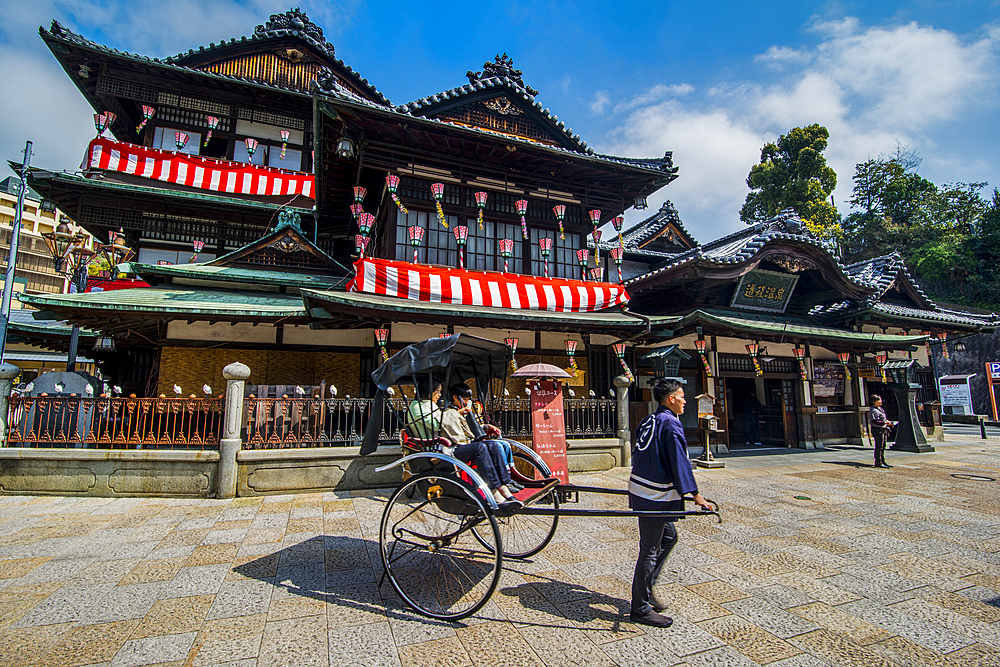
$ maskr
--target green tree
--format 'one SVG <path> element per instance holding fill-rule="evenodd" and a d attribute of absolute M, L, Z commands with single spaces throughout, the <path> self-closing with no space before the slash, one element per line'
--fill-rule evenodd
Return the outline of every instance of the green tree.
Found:
<path fill-rule="evenodd" d="M 740 218 L 749 225 L 767 220 L 786 208 L 794 209 L 811 230 L 822 238 L 842 239 L 841 217 L 829 199 L 837 183 L 836 172 L 828 166 L 822 153 L 828 145 L 829 133 L 825 127 L 814 124 L 807 127 L 797 127 L 779 137 L 777 143 L 767 143 L 762 147 L 760 163 L 752 167 L 746 181 L 751 190 L 741 210 Z"/>

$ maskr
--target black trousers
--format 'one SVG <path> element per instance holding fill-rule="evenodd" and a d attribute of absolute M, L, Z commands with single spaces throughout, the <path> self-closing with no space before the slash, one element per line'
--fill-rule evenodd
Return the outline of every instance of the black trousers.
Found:
<path fill-rule="evenodd" d="M 638 518 L 640 539 L 639 550 L 632 585 L 631 613 L 643 615 L 653 611 L 650 602 L 653 587 L 668 556 L 677 542 L 677 532 L 672 522 L 662 520 Z"/>
<path fill-rule="evenodd" d="M 887 446 L 887 442 L 890 430 L 886 428 L 872 427 L 871 430 L 875 445 L 874 459 L 876 464 L 883 463 L 885 459 L 885 450 Z"/>
<path fill-rule="evenodd" d="M 509 469 L 496 443 L 489 441 L 480 441 L 457 445 L 454 451 L 455 457 L 464 462 L 473 462 L 478 472 L 491 489 L 496 489 L 511 482 Z"/>

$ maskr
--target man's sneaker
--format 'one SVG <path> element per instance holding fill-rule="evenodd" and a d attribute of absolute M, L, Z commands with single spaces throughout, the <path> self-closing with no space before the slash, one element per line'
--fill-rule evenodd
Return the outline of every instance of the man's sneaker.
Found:
<path fill-rule="evenodd" d="M 645 614 L 630 613 L 630 621 L 634 623 L 663 628 L 667 628 L 671 626 L 673 621 L 672 618 L 665 616 L 654 611 L 651 611 Z"/>
<path fill-rule="evenodd" d="M 650 598 L 650 604 L 652 608 L 655 612 L 660 612 L 667 608 L 662 602 L 660 602 L 654 594 Z"/>

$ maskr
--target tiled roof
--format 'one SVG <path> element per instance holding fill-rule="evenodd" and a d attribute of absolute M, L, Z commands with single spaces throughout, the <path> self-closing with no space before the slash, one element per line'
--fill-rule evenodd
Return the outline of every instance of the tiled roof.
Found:
<path fill-rule="evenodd" d="M 765 244 L 774 241 L 786 240 L 814 246 L 829 254 L 839 268 L 844 270 L 836 255 L 836 249 L 829 243 L 821 240 L 812 235 L 798 216 L 790 211 L 786 211 L 764 222 L 749 226 L 745 229 L 676 255 L 664 265 L 637 277 L 626 281 L 626 285 L 637 283 L 686 263 L 699 260 L 712 262 L 718 264 L 740 264 L 753 258 Z M 867 287 L 866 283 L 851 280 L 860 286 Z M 640 230 L 637 236 L 645 230 Z"/>
<path fill-rule="evenodd" d="M 645 243 L 659 235 L 665 228 L 671 224 L 681 231 L 690 241 L 695 242 L 693 235 L 685 228 L 677 210 L 668 199 L 654 215 L 639 223 L 622 233 L 622 241 L 627 255 L 633 255 L 646 256 L 657 259 L 666 259 L 679 256 L 680 253 L 672 253 L 647 249 L 640 247 Z M 608 249 L 617 245 L 617 234 L 600 244 L 603 249 Z"/>
<path fill-rule="evenodd" d="M 310 275 L 274 270 L 267 268 L 255 269 L 225 266 L 212 266 L 205 263 L 191 264 L 163 265 L 133 264 L 133 270 L 146 280 L 148 276 L 168 276 L 173 278 L 194 279 L 205 281 L 233 282 L 266 285 L 278 285 L 290 287 L 309 287 L 317 289 L 332 289 L 346 282 L 346 278 L 329 276 Z"/>
<path fill-rule="evenodd" d="M 240 43 L 250 43 L 256 40 L 269 39 L 282 36 L 296 36 L 312 44 L 316 41 L 303 33 L 293 35 L 293 31 L 282 31 L 280 36 L 276 30 L 264 35 L 255 34 L 248 38 L 244 36 L 204 47 L 166 58 L 155 58 L 126 52 L 97 43 L 67 29 L 54 19 L 50 29 L 39 28 L 40 35 L 68 42 L 100 52 L 121 57 L 138 62 L 158 65 L 164 68 L 193 73 L 220 80 L 237 81 L 247 85 L 269 89 L 278 89 L 289 93 L 308 97 L 309 93 L 294 87 L 264 83 L 254 79 L 205 71 L 197 68 L 186 66 L 180 63 L 194 55 Z M 377 99 L 387 105 L 391 105 L 390 101 L 371 84 L 340 59 L 333 57 L 331 49 L 330 57 L 348 73 L 363 87 L 369 89 Z"/>
<path fill-rule="evenodd" d="M 890 288 L 901 273 L 905 279 L 928 305 L 937 310 L 937 306 L 916 281 L 906 266 L 902 256 L 898 253 L 891 254 L 852 264 L 845 267 L 845 271 L 855 280 L 869 284 L 880 296 L 885 294 Z"/>
<path fill-rule="evenodd" d="M 814 307 L 809 314 L 825 321 L 842 320 L 868 312 L 874 313 L 891 319 L 911 320 L 926 323 L 937 322 L 956 325 L 991 328 L 1000 326 L 1000 318 L 995 313 L 981 314 L 942 308 L 934 304 L 933 309 L 924 309 L 871 299 L 860 301 L 843 301 L 828 305 L 821 305 Z"/>

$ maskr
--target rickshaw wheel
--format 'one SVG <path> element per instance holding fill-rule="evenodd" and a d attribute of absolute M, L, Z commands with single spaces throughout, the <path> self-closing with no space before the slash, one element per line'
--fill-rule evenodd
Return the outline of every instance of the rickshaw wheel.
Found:
<path fill-rule="evenodd" d="M 478 492 L 470 485 L 445 473 L 430 471 L 410 477 L 389 498 L 383 514 L 380 532 L 380 545 L 383 564 L 391 585 L 402 600 L 419 613 L 441 620 L 458 620 L 472 615 L 488 601 L 498 585 L 502 561 L 502 545 L 497 523 Z"/>
<path fill-rule="evenodd" d="M 497 517 L 504 557 L 519 559 L 531 557 L 544 549 L 552 539 L 558 525 L 559 516 L 523 515 L 516 512 L 510 517 Z M 544 476 L 531 459 L 516 451 L 513 454 L 515 468 L 523 476 L 529 479 L 542 479 Z M 541 498 L 532 503 L 533 508 L 550 506 L 556 510 L 560 509 L 557 488 L 554 488 Z M 472 529 L 477 538 L 486 548 L 491 549 L 491 538 L 487 530 L 485 535 L 480 535 L 480 527 L 475 525 Z"/>

